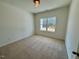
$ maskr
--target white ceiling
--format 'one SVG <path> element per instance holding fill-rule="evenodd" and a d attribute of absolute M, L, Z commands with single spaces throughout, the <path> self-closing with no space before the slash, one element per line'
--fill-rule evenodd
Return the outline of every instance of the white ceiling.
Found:
<path fill-rule="evenodd" d="M 3 2 L 10 4 L 14 6 L 16 6 L 23 9 L 33 13 L 43 12 L 44 11 L 53 9 L 65 6 L 70 4 L 71 0 L 41 0 L 41 2 L 40 7 L 36 8 L 34 6 L 33 0 L 0 0 Z"/>

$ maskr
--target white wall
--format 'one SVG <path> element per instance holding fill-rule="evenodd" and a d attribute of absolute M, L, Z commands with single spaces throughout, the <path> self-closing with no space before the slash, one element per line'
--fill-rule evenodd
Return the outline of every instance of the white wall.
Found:
<path fill-rule="evenodd" d="M 64 7 L 53 10 L 44 12 L 36 14 L 35 17 L 35 33 L 38 34 L 46 36 L 53 38 L 60 39 L 65 39 L 65 36 L 67 23 L 68 18 L 69 6 Z M 56 16 L 57 18 L 56 31 L 55 33 L 45 32 L 40 31 L 40 18 L 45 17 L 53 17 L 51 16 Z"/>
<path fill-rule="evenodd" d="M 72 0 L 72 4 L 71 4 L 69 18 L 67 32 L 66 41 L 66 45 L 69 59 L 75 59 L 75 57 L 72 53 L 72 51 L 77 51 L 78 44 L 79 38 L 79 0 Z"/>
<path fill-rule="evenodd" d="M 34 33 L 34 29 L 33 16 L 32 14 L 22 10 L 13 6 L 3 3 L 0 2 L 0 47 L 4 45 L 8 44 L 21 39 L 25 37 L 29 37 L 30 36 Z"/>

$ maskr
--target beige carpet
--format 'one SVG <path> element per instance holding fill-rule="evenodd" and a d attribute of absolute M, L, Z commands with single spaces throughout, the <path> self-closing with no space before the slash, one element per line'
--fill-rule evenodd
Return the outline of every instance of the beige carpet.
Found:
<path fill-rule="evenodd" d="M 67 59 L 66 49 L 65 48 L 64 41 L 55 39 L 53 39 L 41 36 L 33 36 L 27 39 L 21 40 L 12 44 L 8 45 L 4 47 L 0 48 L 0 53 L 1 55 L 5 55 L 5 58 L 3 59 Z"/>

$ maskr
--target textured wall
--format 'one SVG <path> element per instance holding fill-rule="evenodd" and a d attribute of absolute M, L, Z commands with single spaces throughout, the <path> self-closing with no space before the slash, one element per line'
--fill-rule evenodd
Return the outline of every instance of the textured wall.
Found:
<path fill-rule="evenodd" d="M 3 3 L 0 2 L 0 46 L 2 46 L 12 42 L 16 41 L 25 37 L 31 36 L 34 32 L 34 26 L 33 19 L 33 15 L 32 14 L 22 10 L 13 6 Z"/>
<path fill-rule="evenodd" d="M 68 17 L 69 7 L 68 6 L 66 7 L 58 8 L 54 10 L 44 12 L 36 14 L 35 17 L 35 32 L 36 34 L 40 34 L 46 36 L 59 39 L 64 39 L 65 37 L 66 29 Z M 45 17 L 52 17 L 55 16 L 57 17 L 56 30 L 56 32 L 55 33 L 45 32 L 40 31 L 40 18 Z"/>
<path fill-rule="evenodd" d="M 69 59 L 75 59 L 75 57 L 72 53 L 72 51 L 77 51 L 78 44 L 79 38 L 79 0 L 72 0 L 72 3 L 70 8 L 69 17 L 68 25 L 67 30 L 66 43 L 67 50 Z"/>

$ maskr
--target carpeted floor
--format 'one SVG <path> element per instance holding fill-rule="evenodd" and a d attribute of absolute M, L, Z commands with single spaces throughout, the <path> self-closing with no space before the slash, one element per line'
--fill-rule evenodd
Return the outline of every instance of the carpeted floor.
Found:
<path fill-rule="evenodd" d="M 26 38 L 17 42 L 11 44 L 4 47 L 0 48 L 0 53 L 1 55 L 5 55 L 5 58 L 3 59 L 67 59 L 67 55 L 65 46 L 64 41 L 55 39 L 48 38 L 46 37 L 40 36 L 34 35 L 36 36 L 33 36 L 27 39 Z"/>

